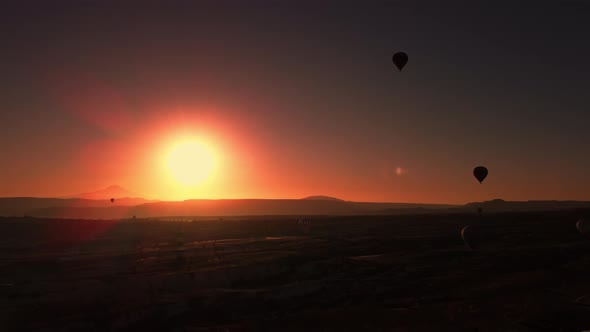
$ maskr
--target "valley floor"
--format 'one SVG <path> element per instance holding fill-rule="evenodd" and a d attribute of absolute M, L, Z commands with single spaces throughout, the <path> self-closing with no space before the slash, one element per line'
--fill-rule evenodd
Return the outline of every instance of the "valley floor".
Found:
<path fill-rule="evenodd" d="M 0 218 L 0 331 L 152 331 L 536 331 L 579 331 L 590 328 L 590 239 L 580 236 L 575 227 L 579 212 L 566 212 L 475 215 L 360 216 L 356 217 L 310 217 L 311 231 L 306 235 L 299 227 L 297 217 L 194 218 L 159 220 L 110 221 Z M 467 225 L 475 226 L 482 246 L 476 251 L 467 250 L 460 236 L 460 230 Z"/>

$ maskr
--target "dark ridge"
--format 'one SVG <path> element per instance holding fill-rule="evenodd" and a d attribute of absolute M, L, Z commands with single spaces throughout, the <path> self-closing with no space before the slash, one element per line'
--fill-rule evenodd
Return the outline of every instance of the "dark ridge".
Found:
<path fill-rule="evenodd" d="M 301 199 L 304 200 L 316 200 L 333 201 L 338 201 L 343 202 L 345 201 L 341 199 L 328 196 L 316 195 L 318 196 L 309 196 Z"/>

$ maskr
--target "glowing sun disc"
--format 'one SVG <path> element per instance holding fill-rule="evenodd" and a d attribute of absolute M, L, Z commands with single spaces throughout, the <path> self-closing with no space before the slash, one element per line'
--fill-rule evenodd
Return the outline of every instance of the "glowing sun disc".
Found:
<path fill-rule="evenodd" d="M 180 184 L 193 186 L 201 183 L 207 179 L 213 171 L 215 166 L 215 159 L 211 150 L 201 142 L 194 140 L 186 140 L 178 143 L 173 146 L 168 155 L 167 164 L 170 175 Z"/>

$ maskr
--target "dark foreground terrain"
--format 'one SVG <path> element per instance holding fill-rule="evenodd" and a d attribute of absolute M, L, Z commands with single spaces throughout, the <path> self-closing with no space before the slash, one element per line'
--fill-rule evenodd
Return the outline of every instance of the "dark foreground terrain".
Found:
<path fill-rule="evenodd" d="M 584 211 L 566 212 L 475 215 L 443 215 L 331 217 L 311 218 L 311 233 L 303 234 L 295 217 L 200 218 L 114 221 L 0 218 L 0 331 L 111 331 L 115 330 L 162 331 L 306 331 L 580 331 L 590 328 L 590 240 L 577 233 L 575 223 Z M 476 251 L 467 250 L 460 236 L 461 227 L 469 224 L 478 226 L 482 247 Z"/>

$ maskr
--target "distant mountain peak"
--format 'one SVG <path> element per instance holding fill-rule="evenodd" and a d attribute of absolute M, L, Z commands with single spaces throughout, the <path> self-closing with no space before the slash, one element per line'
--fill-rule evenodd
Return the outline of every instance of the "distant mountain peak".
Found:
<path fill-rule="evenodd" d="M 339 201 L 343 202 L 344 200 L 332 197 L 319 195 L 315 195 L 317 196 L 309 196 L 301 199 L 304 200 L 315 200 L 332 201 Z"/>
<path fill-rule="evenodd" d="M 481 205 L 483 204 L 488 205 L 499 204 L 503 204 L 514 203 L 498 198 L 494 199 L 485 201 L 477 202 L 470 202 L 465 205 Z"/>
<path fill-rule="evenodd" d="M 122 187 L 118 185 L 111 185 L 107 187 L 93 192 L 81 193 L 72 197 L 76 198 L 100 200 L 105 199 L 116 198 L 114 199 L 121 198 L 136 198 L 141 196 Z"/>

